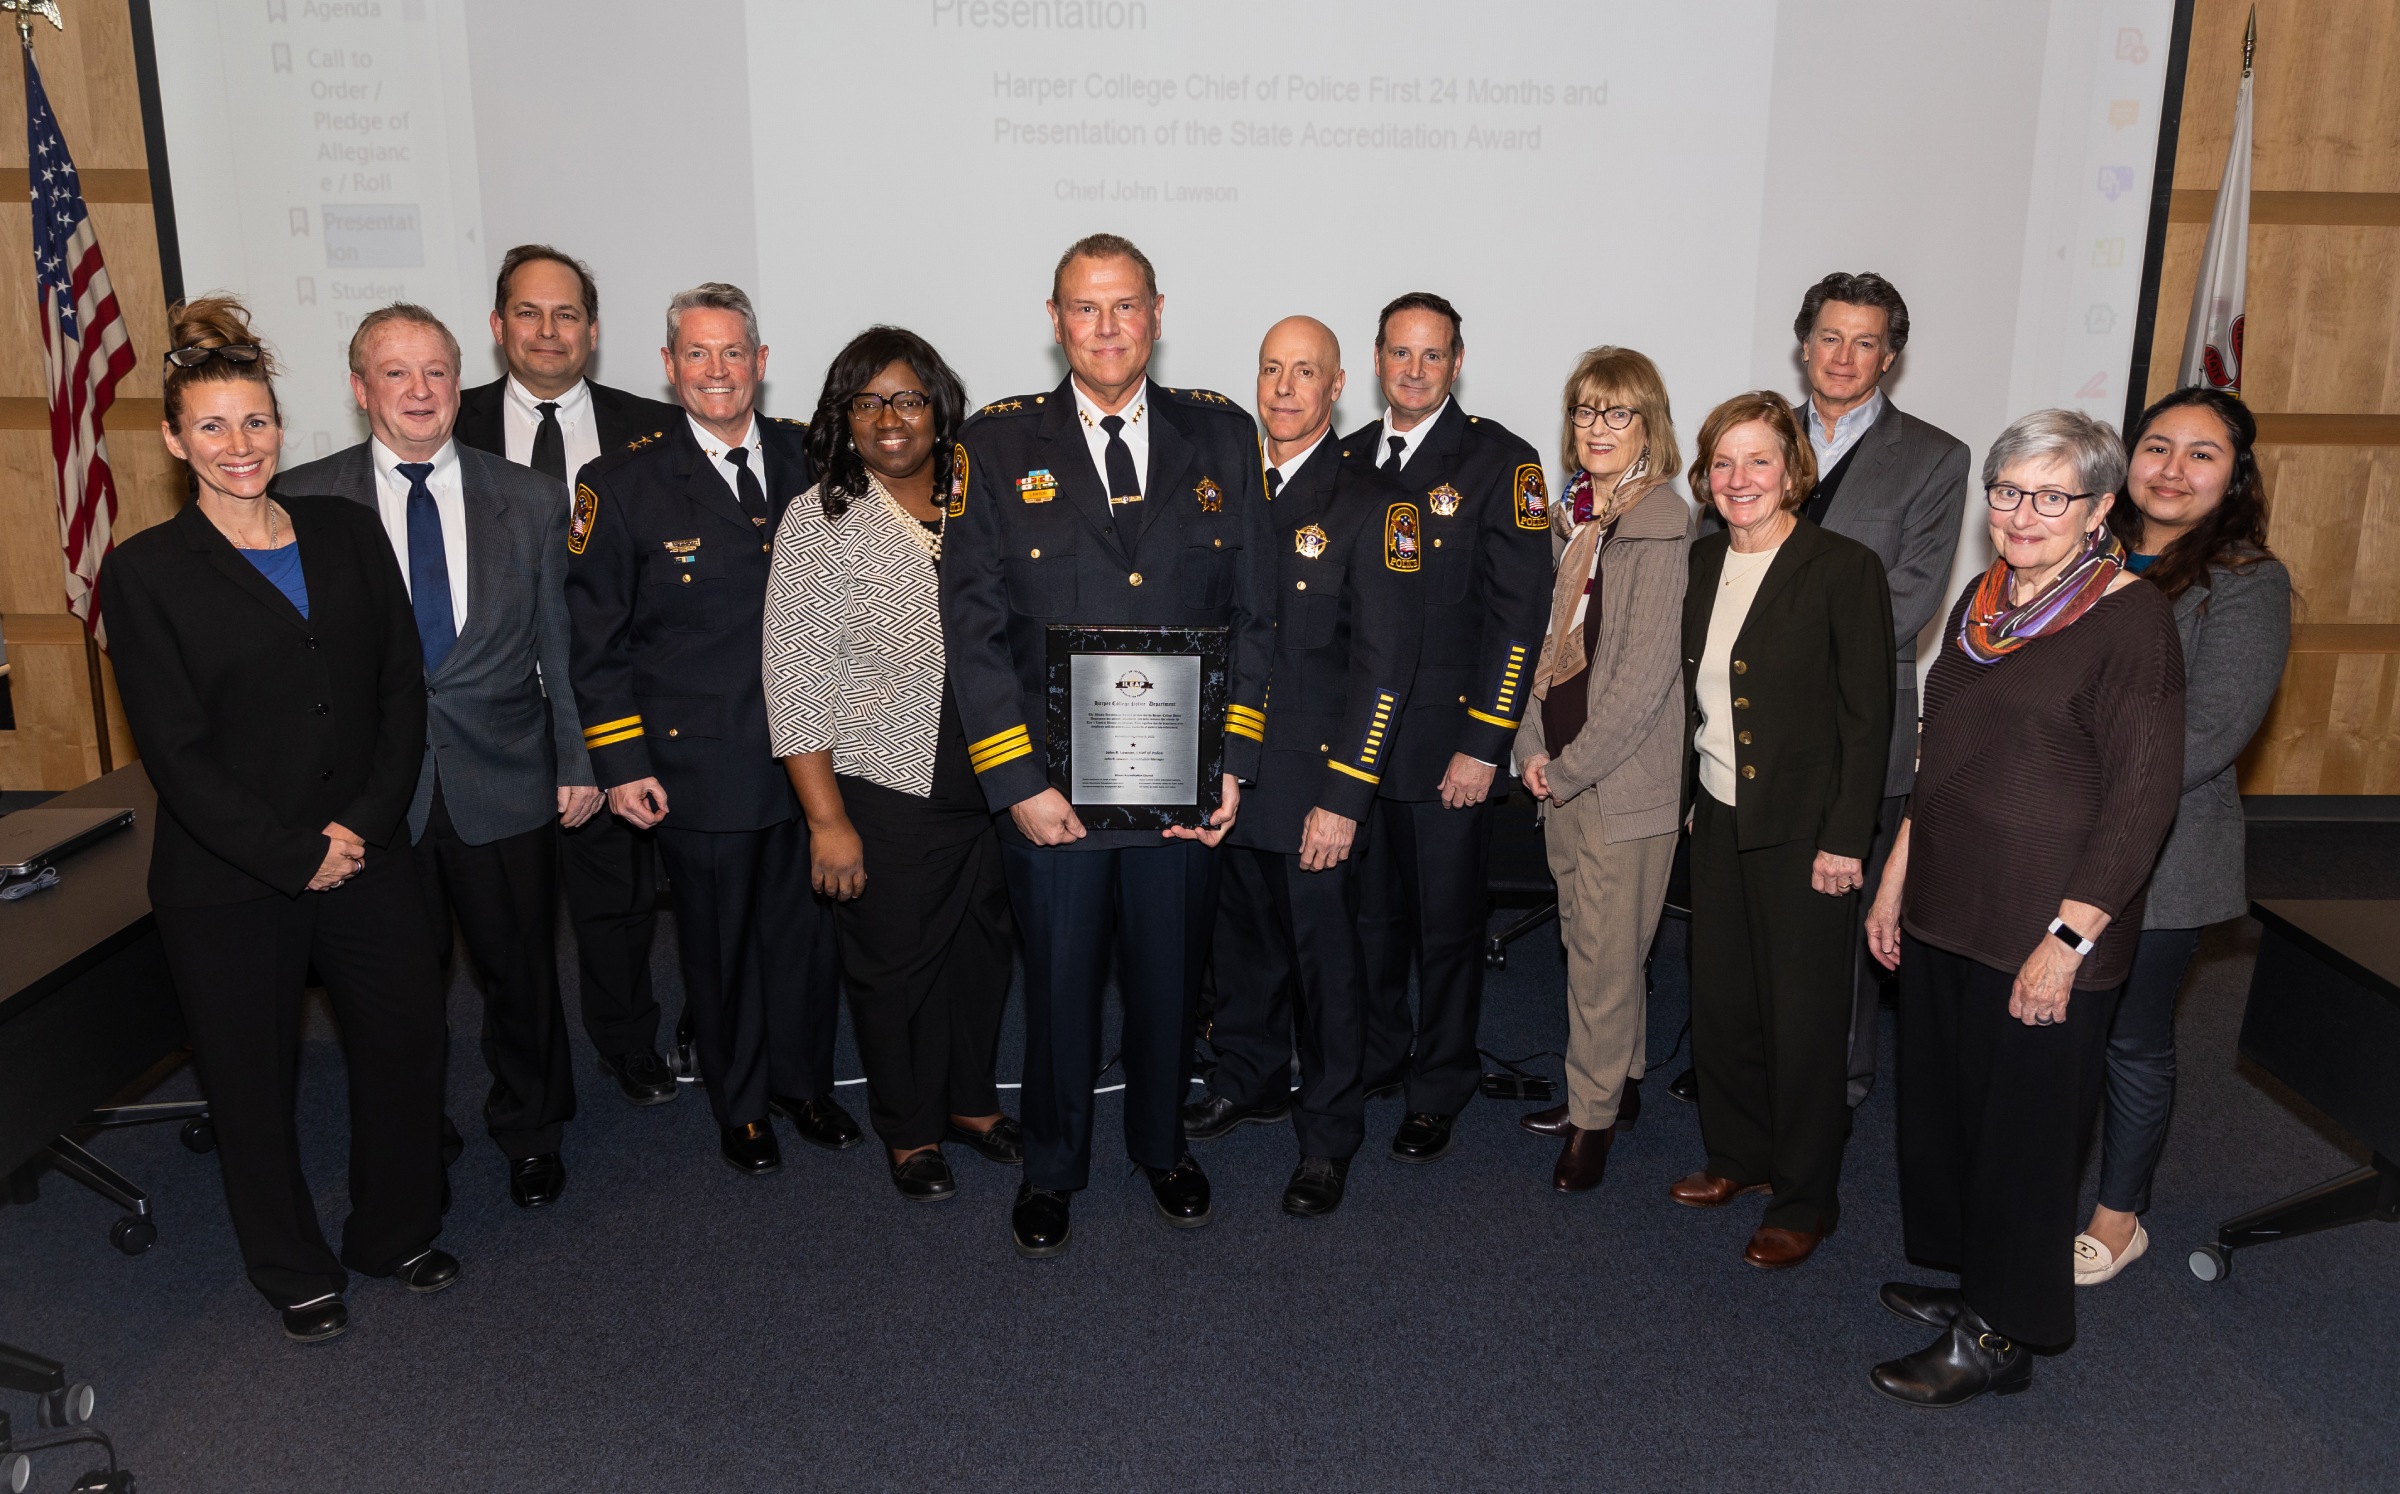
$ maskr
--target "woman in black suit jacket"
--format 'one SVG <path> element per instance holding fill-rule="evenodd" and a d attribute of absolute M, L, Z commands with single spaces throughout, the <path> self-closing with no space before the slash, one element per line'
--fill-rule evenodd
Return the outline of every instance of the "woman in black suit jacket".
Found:
<path fill-rule="evenodd" d="M 338 498 L 268 497 L 282 435 L 268 360 L 237 301 L 214 299 L 177 307 L 165 392 L 165 443 L 195 476 L 197 499 L 176 516 L 115 548 L 100 583 L 126 715 L 160 803 L 149 890 L 216 1127 L 228 1203 L 250 1277 L 297 1341 L 329 1339 L 347 1327 L 344 1266 L 430 1292 L 456 1280 L 458 1262 L 432 1245 L 441 1225 L 440 1124 L 445 1041 L 441 987 L 404 821 L 426 740 L 425 680 L 409 596 L 374 511 Z M 351 1112 L 350 1211 L 339 1258 L 326 1246 L 300 1164 L 293 1107 L 303 986 L 312 962 L 331 994 L 347 1055 Z"/>
<path fill-rule="evenodd" d="M 1847 1035 L 1856 902 L 1882 793 L 1894 704 L 1893 629 L 1886 577 L 1874 551 L 1816 526 L 1797 512 L 1816 483 L 1813 456 L 1797 416 L 1781 397 L 1765 390 L 1729 399 L 1707 418 L 1689 481 L 1726 527 L 1693 544 L 1683 620 L 1691 841 L 1693 1048 L 1707 1166 L 1672 1186 L 1677 1202 L 1708 1209 L 1755 1191 L 1774 1194 L 1743 1258 L 1764 1270 L 1798 1265 L 1835 1226 L 1840 1158 L 1848 1136 Z"/>

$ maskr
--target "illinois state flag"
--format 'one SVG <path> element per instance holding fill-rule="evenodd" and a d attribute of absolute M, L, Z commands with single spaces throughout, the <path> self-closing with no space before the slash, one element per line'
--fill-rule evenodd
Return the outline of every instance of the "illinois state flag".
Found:
<path fill-rule="evenodd" d="M 2244 68 L 2238 91 L 2234 127 L 2197 278 L 2178 385 L 2205 386 L 2240 394 L 2244 332 L 2247 243 L 2250 218 L 2252 135 L 2252 96 L 2251 53 L 2255 35 L 2255 18 L 2245 43 Z"/>

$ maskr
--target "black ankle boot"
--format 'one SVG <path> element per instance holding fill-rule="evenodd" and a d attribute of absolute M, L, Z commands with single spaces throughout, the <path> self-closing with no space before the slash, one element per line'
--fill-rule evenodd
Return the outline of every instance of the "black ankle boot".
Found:
<path fill-rule="evenodd" d="M 1945 1408 L 1961 1405 L 1986 1391 L 2004 1395 L 2023 1391 L 2031 1386 L 2032 1358 L 2026 1347 L 1991 1329 L 1971 1307 L 1962 1306 L 1950 1329 L 1930 1346 L 1914 1354 L 1877 1365 L 1870 1376 L 1876 1389 L 1895 1399 L 1922 1407 Z"/>

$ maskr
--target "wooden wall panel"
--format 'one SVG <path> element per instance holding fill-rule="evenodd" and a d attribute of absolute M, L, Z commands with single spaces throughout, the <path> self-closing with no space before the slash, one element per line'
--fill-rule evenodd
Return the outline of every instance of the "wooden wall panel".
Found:
<path fill-rule="evenodd" d="M 7 644 L 17 731 L 0 731 L 0 788 L 72 788 L 101 770 L 86 662 L 77 623 L 66 612 L 54 484 L 48 449 L 45 374 L 32 294 L 30 209 L 25 196 L 22 68 L 0 66 L 0 169 L 13 173 L 0 200 L 0 636 Z M 123 0 L 82 0 L 67 7 L 64 33 L 37 24 L 33 43 L 43 82 L 80 173 L 92 174 L 88 204 L 134 349 L 135 365 L 108 420 L 109 450 L 120 488 L 119 540 L 175 512 L 185 481 L 157 433 L 165 309 L 128 8 Z M 134 754 L 102 662 L 114 763 Z"/>
<path fill-rule="evenodd" d="M 2243 395 L 2262 418 L 2261 464 L 2270 495 L 2270 541 L 2294 573 L 2299 640 L 2278 699 L 2241 766 L 2244 791 L 2271 794 L 2400 794 L 2400 514 L 2400 420 L 2338 417 L 2400 417 L 2400 0 L 2260 0 L 2254 90 L 2253 193 L 2329 195 L 2252 198 Z M 2166 234 L 2148 395 L 2154 398 L 2174 387 L 2206 225 L 2199 209 L 2218 185 L 2230 136 L 2248 0 L 2199 0 L 2195 7 L 2175 173 L 2177 205 Z"/>

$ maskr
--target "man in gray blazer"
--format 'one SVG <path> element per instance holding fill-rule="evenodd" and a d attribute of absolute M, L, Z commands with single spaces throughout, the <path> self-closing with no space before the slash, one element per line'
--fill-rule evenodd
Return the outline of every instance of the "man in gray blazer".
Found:
<path fill-rule="evenodd" d="M 1898 410 L 1880 386 L 1909 337 L 1908 309 L 1896 288 L 1879 274 L 1836 272 L 1809 287 L 1793 325 L 1809 390 L 1805 421 L 1821 477 L 1803 510 L 1815 523 L 1873 548 L 1885 566 L 1897 642 L 1894 729 L 1882 804 L 1859 908 L 1870 905 L 1915 777 L 1919 715 L 1917 636 L 1949 601 L 1946 590 L 1961 527 L 1969 473 L 1969 448 L 1945 432 Z M 1867 954 L 1862 932 L 1854 951 L 1854 994 L 1849 1075 L 1849 1103 L 1858 1105 L 1872 1088 L 1876 1074 L 1882 968 Z"/>
<path fill-rule="evenodd" d="M 428 746 L 408 818 L 437 938 L 446 957 L 456 920 L 486 993 L 482 1045 L 492 1082 L 485 1108 L 488 1131 L 509 1159 L 511 1198 L 524 1209 L 546 1206 L 564 1190 L 561 1134 L 576 1110 L 554 944 L 557 831 L 588 819 L 600 805 L 569 680 L 564 588 L 566 515 L 554 482 L 452 440 L 459 404 L 460 348 L 450 332 L 428 310 L 402 302 L 364 317 L 348 348 L 352 389 L 373 433 L 368 441 L 278 476 L 278 492 L 346 497 L 378 512 L 407 582 L 427 668 Z"/>

